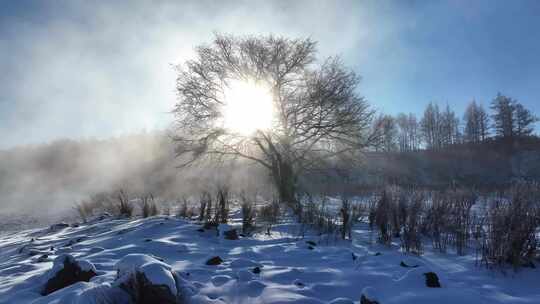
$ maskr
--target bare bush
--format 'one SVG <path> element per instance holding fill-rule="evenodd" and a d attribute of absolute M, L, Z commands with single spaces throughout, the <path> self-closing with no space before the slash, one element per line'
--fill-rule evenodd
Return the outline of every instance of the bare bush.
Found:
<path fill-rule="evenodd" d="M 340 213 L 342 226 L 341 229 L 341 237 L 344 241 L 345 240 L 347 236 L 351 241 L 352 237 L 352 208 L 351 203 L 348 198 L 343 197 L 345 198 L 342 198 L 342 205 L 340 209 Z"/>
<path fill-rule="evenodd" d="M 435 193 L 431 195 L 431 199 L 426 210 L 425 218 L 422 229 L 422 232 L 430 236 L 433 244 L 433 247 L 443 253 L 445 253 L 450 242 L 450 224 L 449 220 L 451 215 L 452 206 L 443 193 Z"/>
<path fill-rule="evenodd" d="M 76 203 L 75 207 L 74 207 L 82 221 L 86 223 L 88 219 L 88 217 L 92 215 L 96 207 L 92 202 L 88 201 L 81 201 L 80 203 Z"/>
<path fill-rule="evenodd" d="M 131 217 L 133 213 L 134 208 L 130 201 L 129 202 L 129 197 L 125 191 L 121 189 L 122 190 L 119 190 L 117 198 L 119 203 L 116 206 L 116 211 L 119 216 Z"/>
<path fill-rule="evenodd" d="M 482 254 L 482 263 L 489 267 L 490 265 L 501 266 L 508 263 L 516 268 L 530 263 L 537 253 L 538 247 L 538 241 L 536 235 L 536 231 L 540 225 L 539 214 L 540 190 L 537 184 L 518 184 L 513 187 L 502 197 L 498 197 L 488 208 L 486 216 L 487 221 L 485 231 L 485 237 L 483 241 L 481 250 Z"/>
<path fill-rule="evenodd" d="M 322 195 L 318 201 L 316 198 L 309 193 L 305 193 L 304 197 L 301 201 L 301 208 L 299 208 L 300 213 L 298 214 L 301 221 L 302 226 L 305 226 L 315 230 L 320 235 L 326 234 L 327 235 L 334 235 L 340 231 L 340 222 L 337 215 L 327 209 L 328 201 L 327 196 Z M 302 237 L 305 231 L 304 227 L 301 227 L 301 235 Z M 350 210 L 347 210 L 348 214 L 348 221 L 350 218 Z"/>
<path fill-rule="evenodd" d="M 385 189 L 377 203 L 373 210 L 373 222 L 377 227 L 379 231 L 379 242 L 383 244 L 389 245 L 391 242 L 391 226 L 390 219 L 392 212 L 392 204 L 391 197 Z"/>
<path fill-rule="evenodd" d="M 158 215 L 159 212 L 153 196 L 154 195 L 151 194 L 141 197 L 141 214 L 143 218 L 146 218 L 152 216 Z"/>
<path fill-rule="evenodd" d="M 211 195 L 207 191 L 203 191 L 201 194 L 200 198 L 199 217 L 199 221 L 204 222 L 207 218 L 207 214 L 210 214 L 211 204 L 211 199 L 212 201 Z"/>
<path fill-rule="evenodd" d="M 255 199 L 247 196 L 245 192 L 242 192 L 240 195 L 241 202 L 242 224 L 242 232 L 246 234 L 251 232 L 254 228 L 254 223 L 256 215 L 254 204 Z"/>
<path fill-rule="evenodd" d="M 229 187 L 226 185 L 220 185 L 219 187 L 218 185 L 217 196 L 217 202 L 215 218 L 215 222 L 217 223 L 221 223 L 225 224 L 228 222 L 229 212 Z"/>
<path fill-rule="evenodd" d="M 183 197 L 182 200 L 181 205 L 178 209 L 177 214 L 178 217 L 187 218 L 188 218 L 188 208 L 189 200 L 185 197 Z"/>
<path fill-rule="evenodd" d="M 404 195 L 400 196 L 398 208 L 402 225 L 402 232 L 400 233 L 402 250 L 406 252 L 421 255 L 423 252 L 423 246 L 420 229 L 420 226 L 424 202 L 424 198 L 421 193 L 413 190 L 414 191 L 407 192 L 409 198 L 408 203 Z"/>
<path fill-rule="evenodd" d="M 213 207 L 213 202 L 211 194 L 207 192 L 206 205 L 206 210 L 205 221 L 206 223 L 210 223 L 217 224 L 216 218 L 212 215 L 216 214 L 216 213 Z"/>
<path fill-rule="evenodd" d="M 366 206 L 361 203 L 356 203 L 352 205 L 352 212 L 351 219 L 352 223 L 354 223 L 362 221 L 362 217 L 363 217 L 366 211 Z"/>
<path fill-rule="evenodd" d="M 471 211 L 472 207 L 476 202 L 476 196 L 468 191 L 455 191 L 451 193 L 452 212 L 450 228 L 453 236 L 452 241 L 458 255 L 464 255 L 467 244 L 473 232 L 471 224 L 472 224 Z"/>
<path fill-rule="evenodd" d="M 261 223 L 265 228 L 267 235 L 271 235 L 271 230 L 273 226 L 278 223 L 280 215 L 280 206 L 279 201 L 274 199 L 271 203 L 263 206 L 258 210 L 257 215 L 257 221 Z"/>

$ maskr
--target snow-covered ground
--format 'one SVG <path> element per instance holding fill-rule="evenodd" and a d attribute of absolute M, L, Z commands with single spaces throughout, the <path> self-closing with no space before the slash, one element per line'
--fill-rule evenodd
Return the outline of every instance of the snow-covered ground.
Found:
<path fill-rule="evenodd" d="M 129 258 L 117 263 L 128 254 L 146 254 L 162 260 L 190 288 L 178 289 L 189 303 L 358 303 L 363 292 L 383 304 L 396 303 L 540 303 L 540 269 L 525 268 L 517 272 L 490 270 L 476 267 L 473 255 L 460 257 L 453 254 L 440 254 L 427 249 L 422 257 L 408 256 L 400 253 L 397 246 L 385 247 L 373 243 L 371 234 L 365 224 L 356 224 L 353 235 L 354 241 L 323 241 L 312 233 L 299 239 L 297 227 L 291 222 L 275 226 L 271 236 L 260 234 L 235 240 L 226 240 L 211 230 L 199 232 L 200 225 L 172 217 L 159 216 L 145 219 L 105 219 L 77 226 L 61 227 L 28 230 L 0 235 L 0 303 L 113 303 L 100 300 L 118 279 L 119 273 L 130 266 Z M 44 296 L 40 295 L 55 258 L 67 253 L 81 261 L 88 261 L 94 265 L 98 273 L 89 283 L 81 282 Z M 147 268 L 150 277 L 167 285 L 168 277 L 160 274 L 164 268 L 151 269 L 157 264 L 150 264 Z M 428 272 L 435 272 L 440 280 L 441 288 L 427 288 L 424 274 Z M 209 266 L 205 262 L 213 256 L 220 256 L 224 261 L 221 265 Z M 405 267 L 401 264 L 419 267 Z M 140 260 L 140 256 L 131 259 Z M 258 266 L 261 272 L 254 270 Z"/>

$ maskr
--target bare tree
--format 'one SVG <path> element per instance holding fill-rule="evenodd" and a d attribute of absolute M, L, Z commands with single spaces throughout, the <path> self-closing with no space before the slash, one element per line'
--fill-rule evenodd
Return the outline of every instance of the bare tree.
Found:
<path fill-rule="evenodd" d="M 440 131 L 439 131 L 441 139 L 440 138 L 441 146 L 446 146 L 455 144 L 460 142 L 461 134 L 460 135 L 459 122 L 460 124 L 459 118 L 456 117 L 455 112 L 450 109 L 448 104 L 445 109 L 440 116 L 440 121 L 439 125 Z"/>
<path fill-rule="evenodd" d="M 395 119 L 398 127 L 398 144 L 400 152 L 410 151 L 414 151 L 418 149 L 420 141 L 418 133 L 418 124 L 416 116 L 412 113 L 407 115 L 400 112 Z"/>
<path fill-rule="evenodd" d="M 478 115 L 479 129 L 480 137 L 481 141 L 485 141 L 488 138 L 489 134 L 489 125 L 490 123 L 489 116 L 485 110 L 482 104 L 481 103 L 478 107 Z"/>
<path fill-rule="evenodd" d="M 488 131 L 489 117 L 485 111 L 482 105 L 477 104 L 474 99 L 467 107 L 463 118 L 465 123 L 464 130 L 464 140 L 467 142 L 477 143 L 485 140 L 488 135 Z"/>
<path fill-rule="evenodd" d="M 379 132 L 377 137 L 378 141 L 376 147 L 376 148 L 386 152 L 393 152 L 398 150 L 397 141 L 398 143 L 398 131 L 395 119 L 389 115 L 380 115 L 375 121 L 375 129 Z"/>
<path fill-rule="evenodd" d="M 422 136 L 427 148 L 430 149 L 436 149 L 441 147 L 440 124 L 440 113 L 438 105 L 430 102 L 426 108 L 420 123 Z"/>
<path fill-rule="evenodd" d="M 358 76 L 344 66 L 338 58 L 329 58 L 320 62 L 316 61 L 316 43 L 309 39 L 290 39 L 272 36 L 240 37 L 217 35 L 213 43 L 196 48 L 197 57 L 178 67 L 177 90 L 179 101 L 174 109 L 178 129 L 175 139 L 177 143 L 177 154 L 183 158 L 185 165 L 208 157 L 221 160 L 227 157 L 240 157 L 254 161 L 269 170 L 282 202 L 296 203 L 297 178 L 304 172 L 318 168 L 326 161 L 340 155 L 357 153 L 372 142 L 374 135 L 369 132 L 373 114 L 365 100 L 357 94 Z M 226 103 L 223 92 L 236 80 L 262 83 L 270 88 L 275 111 L 272 126 L 264 130 L 260 129 L 249 135 L 243 135 L 228 129 L 222 125 L 223 107 Z"/>

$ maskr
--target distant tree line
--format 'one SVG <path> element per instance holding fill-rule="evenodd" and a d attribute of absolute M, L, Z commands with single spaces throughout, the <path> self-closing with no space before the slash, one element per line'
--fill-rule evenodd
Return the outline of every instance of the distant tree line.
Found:
<path fill-rule="evenodd" d="M 461 119 L 448 105 L 441 110 L 438 104 L 431 102 L 427 105 L 420 120 L 412 113 L 406 114 L 400 113 L 395 116 L 389 115 L 381 115 L 374 121 L 374 127 L 379 133 L 376 150 L 387 152 L 404 152 L 422 149 L 434 150 L 444 148 L 455 144 L 480 143 L 493 138 L 511 141 L 515 139 L 534 135 L 534 124 L 540 119 L 516 99 L 498 93 L 489 106 L 490 114 L 482 105 L 473 100 L 468 104 Z"/>

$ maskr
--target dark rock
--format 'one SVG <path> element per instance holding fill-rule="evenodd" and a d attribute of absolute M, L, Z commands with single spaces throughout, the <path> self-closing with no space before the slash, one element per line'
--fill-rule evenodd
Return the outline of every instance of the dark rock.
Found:
<path fill-rule="evenodd" d="M 312 246 L 308 246 L 309 251 L 310 250 L 314 250 L 314 247 Z"/>
<path fill-rule="evenodd" d="M 176 295 L 172 293 L 168 286 L 164 285 L 157 285 L 148 280 L 144 273 L 136 271 L 130 279 L 122 283 L 120 287 L 130 295 L 134 303 L 139 304 L 152 304 L 156 303 L 165 304 L 176 304 L 178 303 Z"/>
<path fill-rule="evenodd" d="M 39 260 L 43 260 L 43 261 L 48 259 L 49 255 L 48 257 L 48 254 L 44 254 L 42 255 L 38 258 L 38 262 Z"/>
<path fill-rule="evenodd" d="M 224 238 L 228 240 L 238 240 L 239 238 L 236 229 L 232 229 L 224 232 Z"/>
<path fill-rule="evenodd" d="M 101 221 L 107 218 L 111 217 L 111 214 L 107 212 L 105 212 L 103 213 L 96 218 L 98 219 L 96 220 Z"/>
<path fill-rule="evenodd" d="M 165 259 L 158 256 L 152 255 L 151 256 L 151 257 L 159 261 L 164 262 L 165 260 Z"/>
<path fill-rule="evenodd" d="M 360 304 L 379 304 L 379 302 L 375 300 L 372 300 L 367 297 L 363 294 L 361 295 Z"/>
<path fill-rule="evenodd" d="M 352 260 L 354 261 L 358 258 L 356 254 L 353 252 L 352 255 Z"/>
<path fill-rule="evenodd" d="M 61 222 L 61 223 L 54 224 L 50 226 L 50 230 L 53 231 L 63 229 L 69 227 L 69 224 Z"/>
<path fill-rule="evenodd" d="M 216 257 L 213 257 L 206 261 L 206 265 L 218 265 L 224 262 L 223 261 L 219 256 L 214 256 Z"/>
<path fill-rule="evenodd" d="M 202 228 L 197 229 L 198 232 L 204 232 L 206 231 Z"/>
<path fill-rule="evenodd" d="M 213 222 L 206 222 L 205 224 L 204 222 L 203 229 L 208 230 L 217 230 L 218 224 Z"/>
<path fill-rule="evenodd" d="M 148 238 L 143 241 L 145 242 L 150 242 L 153 240 L 149 238 Z"/>
<path fill-rule="evenodd" d="M 42 295 L 47 295 L 55 291 L 81 281 L 89 282 L 92 277 L 96 276 L 96 274 L 94 266 L 88 262 L 82 263 L 76 260 L 70 255 L 61 255 L 54 260 L 53 267 L 50 271 L 50 277 L 46 283 L 42 291 Z"/>
<path fill-rule="evenodd" d="M 36 259 L 37 264 L 38 263 L 42 263 L 50 260 L 48 254 L 44 254 L 42 255 Z"/>
<path fill-rule="evenodd" d="M 433 272 L 426 272 L 428 273 L 424 273 L 424 275 L 426 278 L 426 286 L 432 288 L 439 288 L 441 287 L 438 276 Z"/>
<path fill-rule="evenodd" d="M 306 241 L 307 244 L 314 247 L 315 246 L 317 246 L 317 244 L 313 241 Z"/>
<path fill-rule="evenodd" d="M 383 254 L 379 252 L 378 252 L 377 252 L 373 255 L 375 256 L 379 256 Z"/>
<path fill-rule="evenodd" d="M 377 293 L 377 292 L 373 287 L 369 286 L 368 286 L 364 288 L 363 288 L 361 293 L 360 304 L 379 304 Z"/>
<path fill-rule="evenodd" d="M 81 242 L 86 238 L 84 237 L 78 237 L 80 238 L 72 239 L 67 243 L 63 246 L 65 247 L 68 247 L 80 242 Z"/>
<path fill-rule="evenodd" d="M 401 267 L 410 268 L 416 268 L 420 266 L 418 265 L 409 265 L 407 264 L 403 261 L 401 261 L 400 264 Z"/>
<path fill-rule="evenodd" d="M 260 274 L 261 272 L 261 271 L 260 267 L 256 266 L 258 267 L 256 267 L 251 271 L 255 274 Z"/>

